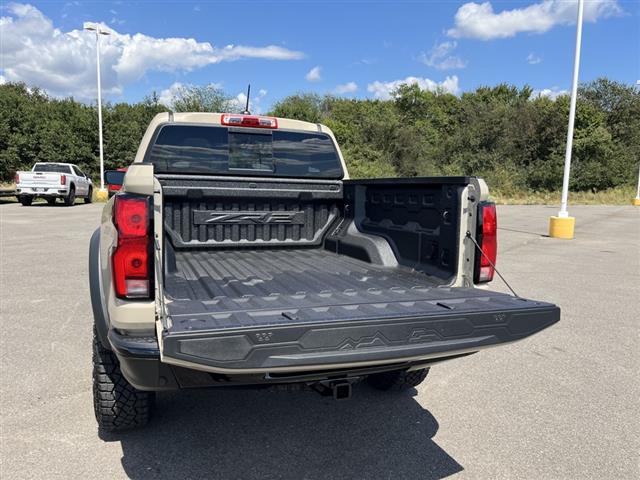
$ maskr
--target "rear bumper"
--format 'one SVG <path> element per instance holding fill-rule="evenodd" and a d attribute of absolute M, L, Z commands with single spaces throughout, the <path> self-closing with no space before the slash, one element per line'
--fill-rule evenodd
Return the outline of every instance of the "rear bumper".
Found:
<path fill-rule="evenodd" d="M 26 195 L 46 197 L 62 197 L 68 195 L 68 190 L 66 186 L 37 187 L 24 187 L 18 186 L 15 192 L 19 195 Z"/>

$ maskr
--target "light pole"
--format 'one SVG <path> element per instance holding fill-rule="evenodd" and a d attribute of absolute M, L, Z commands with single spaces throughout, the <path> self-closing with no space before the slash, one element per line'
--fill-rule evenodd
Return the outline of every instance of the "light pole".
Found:
<path fill-rule="evenodd" d="M 640 172 L 639 170 L 638 183 L 637 190 L 637 194 L 635 198 L 632 202 L 634 206 L 640 206 Z"/>
<path fill-rule="evenodd" d="M 578 7 L 576 31 L 576 42 L 572 83 L 569 117 L 566 148 L 561 203 L 560 211 L 557 216 L 551 216 L 549 224 L 549 236 L 557 238 L 572 239 L 574 235 L 575 218 L 569 216 L 567 208 L 573 137 L 579 73 L 582 31 L 584 0 L 578 0 Z"/>
<path fill-rule="evenodd" d="M 632 204 L 635 206 L 640 206 L 640 171 L 639 169 L 638 183 L 637 188 L 637 192 L 636 197 L 632 200 Z M 637 84 L 640 88 L 640 80 L 636 80 L 636 86 Z"/>
<path fill-rule="evenodd" d="M 86 30 L 95 32 L 96 40 L 96 60 L 97 82 L 97 100 L 98 112 L 99 134 L 99 148 L 100 170 L 100 189 L 97 194 L 98 200 L 104 200 L 108 197 L 108 193 L 104 187 L 104 169 L 103 146 L 102 118 L 101 97 L 101 80 L 100 57 L 100 35 L 110 35 L 110 31 L 102 29 L 100 25 L 96 23 L 84 23 L 84 29 Z"/>

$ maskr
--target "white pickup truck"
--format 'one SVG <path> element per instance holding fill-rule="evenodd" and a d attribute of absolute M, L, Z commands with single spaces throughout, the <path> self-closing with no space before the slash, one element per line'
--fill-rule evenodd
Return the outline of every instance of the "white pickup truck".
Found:
<path fill-rule="evenodd" d="M 50 205 L 54 204 L 57 198 L 62 198 L 67 206 L 73 205 L 77 197 L 82 197 L 86 203 L 92 203 L 93 185 L 91 179 L 86 175 L 75 165 L 67 163 L 46 163 L 42 162 L 34 164 L 32 171 L 18 171 L 15 176 L 16 190 L 16 195 L 22 206 L 30 206 L 36 197 L 45 198 Z"/>

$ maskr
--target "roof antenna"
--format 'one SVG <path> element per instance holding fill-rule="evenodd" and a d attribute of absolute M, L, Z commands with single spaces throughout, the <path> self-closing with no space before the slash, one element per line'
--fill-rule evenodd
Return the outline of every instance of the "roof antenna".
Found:
<path fill-rule="evenodd" d="M 241 113 L 248 115 L 252 114 L 251 113 L 249 110 L 250 94 L 251 88 L 249 83 L 248 86 L 246 100 L 246 105 L 244 111 Z"/>

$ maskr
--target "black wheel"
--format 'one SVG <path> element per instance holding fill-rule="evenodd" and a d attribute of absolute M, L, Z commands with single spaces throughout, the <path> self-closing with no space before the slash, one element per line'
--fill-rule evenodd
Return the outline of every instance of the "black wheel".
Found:
<path fill-rule="evenodd" d="M 47 198 L 46 200 L 49 205 L 55 205 L 56 201 L 56 198 L 54 197 L 49 197 L 51 198 Z"/>
<path fill-rule="evenodd" d="M 425 380 L 430 369 L 428 368 L 411 371 L 394 371 L 381 373 L 372 375 L 367 378 L 367 382 L 376 389 L 383 390 L 402 390 L 415 387 Z"/>
<path fill-rule="evenodd" d="M 117 359 L 114 353 L 104 348 L 100 342 L 94 328 L 93 341 L 93 396 L 95 416 L 100 429 L 107 431 L 118 431 L 125 430 L 146 425 L 150 419 L 155 398 L 154 392 L 146 392 L 135 389 L 123 376 Z"/>
<path fill-rule="evenodd" d="M 75 187 L 71 186 L 68 194 L 66 198 L 65 196 L 64 202 L 66 206 L 70 206 L 74 205 L 75 199 Z"/>
<path fill-rule="evenodd" d="M 20 203 L 24 206 L 29 206 L 32 204 L 33 198 L 33 197 L 26 195 L 21 195 L 19 198 Z"/>
<path fill-rule="evenodd" d="M 85 205 L 86 204 L 88 204 L 92 203 L 92 198 L 93 192 L 92 187 L 89 187 L 88 193 L 84 200 Z"/>

